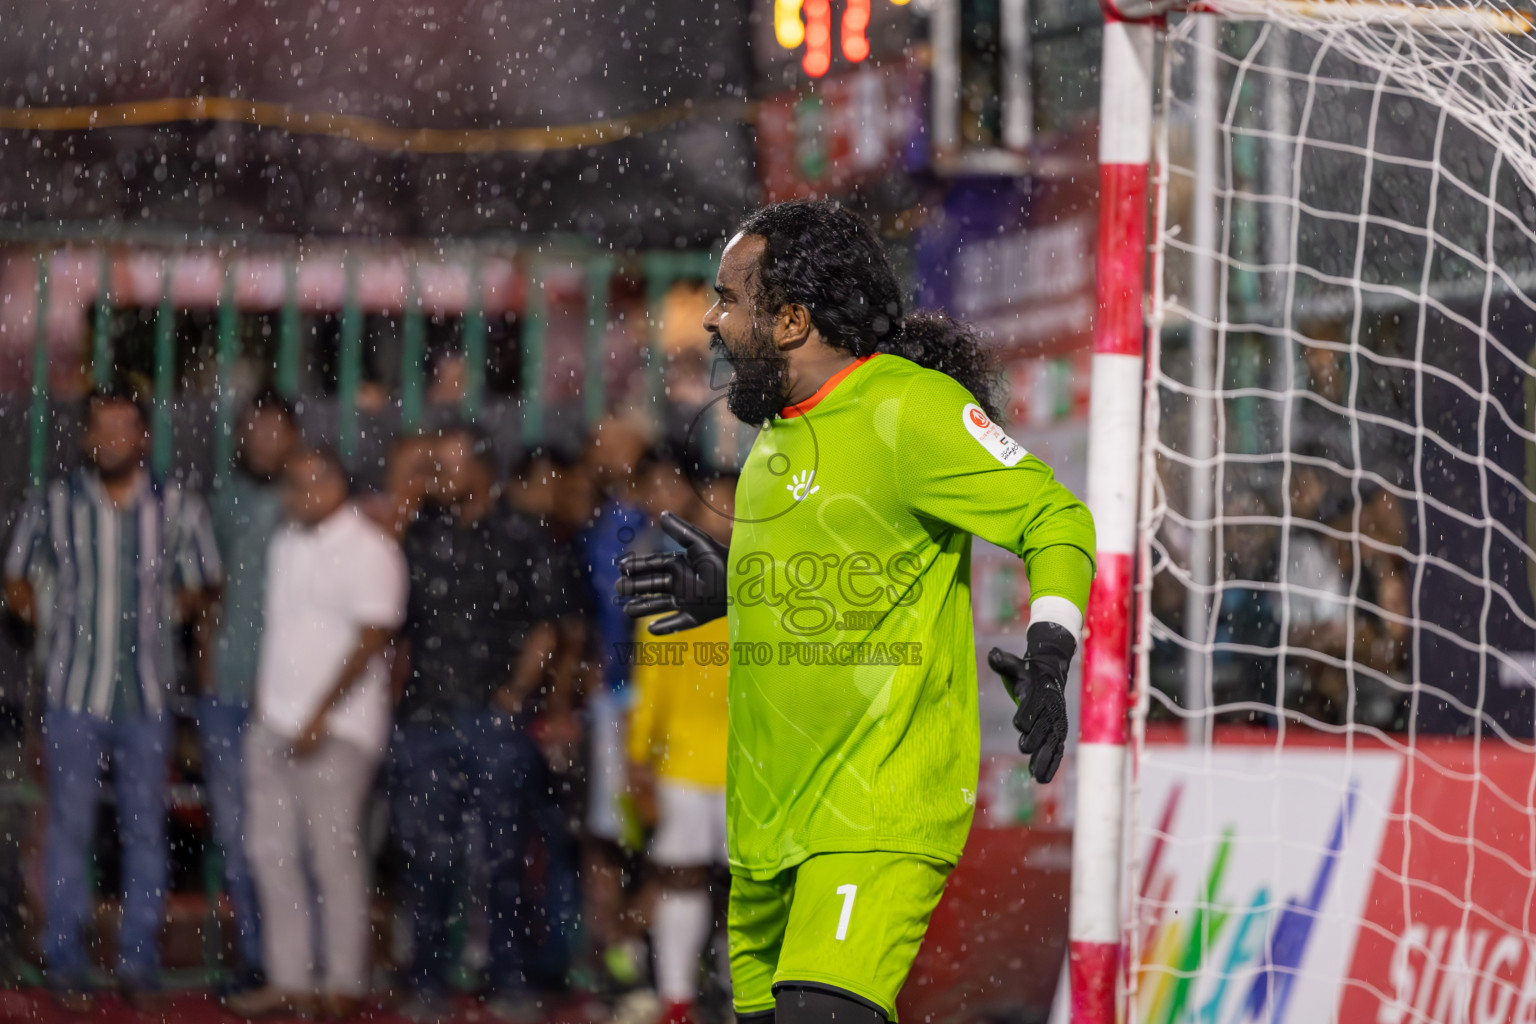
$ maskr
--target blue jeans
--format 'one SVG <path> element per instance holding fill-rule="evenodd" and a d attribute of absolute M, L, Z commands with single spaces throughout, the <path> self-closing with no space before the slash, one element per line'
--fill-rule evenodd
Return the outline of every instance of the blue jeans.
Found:
<path fill-rule="evenodd" d="M 45 928 L 43 948 L 50 985 L 56 988 L 83 987 L 90 966 L 81 933 L 93 915 L 94 897 L 88 867 L 102 787 L 102 760 L 108 754 L 113 765 L 122 855 L 123 909 L 118 936 L 118 978 L 135 988 L 154 988 L 158 982 L 158 945 L 168 874 L 166 827 L 170 724 L 167 719 L 143 717 L 113 723 L 87 714 L 51 709 L 44 717 L 48 818 L 45 852 Z"/>
<path fill-rule="evenodd" d="M 409 723 L 396 725 L 390 754 L 391 798 L 396 831 L 403 851 L 404 901 L 414 926 L 411 985 L 419 994 L 442 994 L 454 959 L 446 928 L 453 895 L 454 869 L 462 854 L 468 821 L 479 818 L 485 837 L 489 892 L 484 895 L 490 931 L 489 986 L 494 993 L 516 994 L 550 971 L 564 974 L 565 923 L 559 911 L 539 929 L 527 901 L 527 840 L 531 829 L 547 830 L 552 822 L 541 805 L 549 798 L 548 771 L 534 742 L 509 716 L 487 712 L 459 716 L 449 728 Z M 565 844 L 549 843 L 549 860 L 570 870 L 570 892 L 557 897 L 574 907 L 574 856 L 563 820 L 558 825 Z M 565 887 L 551 876 L 551 895 Z M 545 933 L 542 946 L 536 939 L 536 931 Z"/>
<path fill-rule="evenodd" d="M 245 845 L 245 788 L 242 751 L 249 710 L 248 706 L 204 694 L 198 702 L 198 722 L 203 754 L 204 773 L 208 802 L 215 834 L 222 853 L 225 884 L 232 908 L 241 967 L 248 972 L 260 969 L 261 959 L 258 905 Z"/>

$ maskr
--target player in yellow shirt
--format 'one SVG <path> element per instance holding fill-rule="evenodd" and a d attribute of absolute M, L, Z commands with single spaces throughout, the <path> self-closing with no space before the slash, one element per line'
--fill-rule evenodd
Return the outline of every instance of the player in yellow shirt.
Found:
<path fill-rule="evenodd" d="M 656 783 L 722 794 L 726 783 L 727 679 L 728 622 L 722 618 L 661 641 L 647 632 L 644 621 L 637 630 L 637 662 L 632 676 L 635 704 L 631 712 L 629 750 L 632 767 L 655 778 Z"/>
<path fill-rule="evenodd" d="M 640 623 L 631 680 L 635 696 L 629 726 L 630 787 L 638 794 L 642 817 L 654 817 L 656 829 L 648 852 L 661 890 L 652 918 L 651 936 L 656 959 L 656 989 L 663 1006 L 662 1024 L 689 1024 L 697 996 L 698 960 L 715 928 L 709 887 L 712 867 L 726 867 L 726 761 L 729 625 L 724 618 L 658 640 Z M 729 543 L 731 521 L 719 513 L 729 513 L 735 479 L 721 479 L 706 487 L 693 518 L 721 544 Z"/>

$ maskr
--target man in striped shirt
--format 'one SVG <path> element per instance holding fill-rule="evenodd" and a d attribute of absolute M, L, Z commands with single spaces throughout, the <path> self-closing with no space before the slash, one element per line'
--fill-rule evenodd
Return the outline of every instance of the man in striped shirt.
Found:
<path fill-rule="evenodd" d="M 127 393 L 102 388 L 88 397 L 83 440 L 85 465 L 30 500 L 15 530 L 4 567 L 6 600 L 15 615 L 41 625 L 47 701 L 44 722 L 48 810 L 44 897 L 46 917 L 43 945 L 50 985 L 67 1008 L 89 1008 L 88 959 L 81 932 L 93 913 L 89 863 L 103 757 L 110 754 L 114 771 L 123 862 L 123 909 L 118 938 L 117 980 L 130 1000 L 155 990 L 158 972 L 158 938 L 168 867 L 165 827 L 170 719 L 166 706 L 173 682 L 176 623 L 200 614 L 219 584 L 221 568 L 205 507 L 197 496 L 151 476 L 144 465 L 148 442 L 146 413 Z M 34 590 L 35 581 L 47 581 L 42 602 Z"/>

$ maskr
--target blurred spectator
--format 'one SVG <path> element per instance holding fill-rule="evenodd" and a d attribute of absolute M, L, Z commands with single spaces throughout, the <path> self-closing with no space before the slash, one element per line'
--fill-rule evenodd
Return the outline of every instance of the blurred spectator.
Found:
<path fill-rule="evenodd" d="M 1327 659 L 1344 657 L 1350 581 L 1341 568 L 1338 541 L 1329 533 L 1327 524 L 1345 514 L 1348 497 L 1336 473 L 1317 465 L 1298 461 L 1291 467 L 1287 562 L 1284 575 L 1288 644 L 1301 649 L 1288 666 L 1286 705 L 1322 722 L 1341 722 L 1347 698 L 1344 673 Z M 1321 448 L 1306 444 L 1297 453 L 1308 458 L 1323 458 Z M 1303 652 L 1313 652 L 1327 656 L 1320 659 Z"/>
<path fill-rule="evenodd" d="M 576 550 L 577 537 L 592 523 L 594 511 L 594 490 L 592 482 L 581 462 L 558 449 L 538 447 L 526 452 L 518 461 L 507 483 L 505 495 L 509 513 L 539 524 L 549 539 L 556 569 L 554 584 L 561 593 L 566 608 L 591 616 L 591 590 Z"/>
<path fill-rule="evenodd" d="M 204 678 L 198 713 L 208 805 L 222 854 L 225 880 L 237 932 L 238 971 L 228 987 L 235 992 L 260 986 L 261 947 L 255 891 L 245 851 L 245 792 L 242 762 L 243 741 L 255 686 L 262 632 L 262 606 L 266 582 L 268 546 L 283 517 L 279 477 L 300 439 L 293 407 L 273 391 L 255 397 L 241 422 L 235 471 L 217 485 L 211 504 L 212 527 L 228 575 L 220 603 L 211 677 Z"/>
<path fill-rule="evenodd" d="M 561 454 L 558 450 L 541 447 L 536 447 L 524 453 L 514 467 L 507 489 L 507 497 L 510 506 L 531 516 L 552 530 L 558 529 L 556 511 L 561 489 L 569 484 L 575 475 L 572 470 L 577 461 Z"/>
<path fill-rule="evenodd" d="M 426 497 L 432 465 L 431 442 L 421 435 L 409 435 L 395 440 L 390 446 L 386 464 L 383 489 L 359 499 L 358 505 L 366 515 L 397 540 L 403 537 L 405 530 L 415 519 Z"/>
<path fill-rule="evenodd" d="M 590 938 L 594 949 L 602 953 L 603 965 L 613 982 L 626 988 L 638 980 L 640 952 L 621 924 L 624 900 L 622 843 L 627 837 L 619 799 L 623 794 L 626 745 L 623 728 L 628 699 L 629 668 L 614 653 L 632 638 L 633 624 L 614 597 L 620 559 L 647 523 L 636 492 L 635 470 L 649 446 L 646 430 L 636 421 L 610 417 L 597 423 L 584 454 L 584 466 L 598 492 L 593 520 L 576 538 L 576 549 L 587 574 L 593 613 L 593 639 L 599 674 L 586 698 L 590 744 L 584 887 Z"/>
<path fill-rule="evenodd" d="M 1296 705 L 1306 714 L 1328 721 L 1402 728 L 1406 686 L 1392 679 L 1403 667 L 1410 631 L 1406 623 L 1409 601 L 1401 551 L 1407 543 L 1407 518 L 1387 486 L 1407 484 L 1412 447 L 1406 394 L 1399 378 L 1391 373 L 1355 372 L 1374 364 L 1349 350 L 1352 342 L 1362 351 L 1391 351 L 1393 339 L 1361 326 L 1356 337 L 1344 320 L 1310 320 L 1300 325 L 1306 384 L 1294 409 L 1295 452 L 1306 460 L 1293 468 L 1293 514 L 1328 527 L 1331 532 L 1311 528 L 1312 540 L 1302 540 L 1297 578 L 1322 585 L 1323 593 L 1293 602 L 1301 618 L 1292 620 L 1292 643 L 1325 656 L 1306 659 L 1296 670 Z"/>
<path fill-rule="evenodd" d="M 30 501 L 17 525 L 4 569 L 9 609 L 26 622 L 47 621 L 46 709 L 44 721 L 48 811 L 44 897 L 46 917 L 43 945 L 49 983 L 67 1009 L 88 1009 L 88 959 L 81 932 L 93 915 L 94 893 L 88 868 L 105 758 L 111 758 L 123 858 L 123 906 L 118 935 L 117 979 L 130 1001 L 142 1001 L 158 987 L 158 942 L 167 878 L 166 789 L 171 722 L 166 706 L 174 676 L 174 619 L 201 615 L 220 579 L 220 563 L 204 504 L 175 484 L 154 479 L 145 468 L 148 439 L 145 411 L 125 392 L 98 389 L 88 397 L 83 442 L 86 465 Z M 31 581 L 39 571 L 52 576 L 52 608 L 38 609 Z"/>
<path fill-rule="evenodd" d="M 1291 521 L 1287 575 L 1290 644 L 1319 656 L 1302 656 L 1288 675 L 1288 703 L 1307 716 L 1332 724 L 1343 724 L 1354 710 L 1352 723 L 1400 728 L 1406 686 L 1395 685 L 1390 678 L 1401 669 L 1409 638 L 1406 576 L 1400 552 L 1406 539 L 1406 523 L 1392 493 L 1363 481 L 1353 484 L 1321 463 L 1327 450 L 1311 443 L 1301 445 L 1291 472 Z M 1361 556 L 1358 573 L 1355 560 L 1357 546 Z"/>
<path fill-rule="evenodd" d="M 428 415 L 457 415 L 469 386 L 469 363 L 463 351 L 457 347 L 443 346 L 434 349 L 429 355 L 429 380 L 425 397 L 432 410 Z"/>
<path fill-rule="evenodd" d="M 1307 319 L 1298 325 L 1304 384 L 1292 406 L 1292 437 L 1298 451 L 1305 446 L 1338 466 L 1343 475 L 1357 469 L 1363 474 L 1364 495 L 1375 488 L 1374 476 L 1390 485 L 1411 486 L 1413 410 L 1410 377 L 1377 362 L 1368 353 L 1411 358 L 1395 325 L 1396 317 L 1366 318 L 1356 327 L 1347 319 Z"/>
<path fill-rule="evenodd" d="M 370 378 L 359 382 L 353 398 L 358 411 L 372 416 L 382 415 L 392 402 L 392 396 L 387 385 L 380 380 Z"/>
<path fill-rule="evenodd" d="M 570 544 L 574 557 L 581 531 L 586 530 L 593 522 L 599 510 L 600 494 L 598 483 L 581 460 L 577 458 L 559 472 L 552 510 L 552 518 L 549 524 L 557 540 Z M 578 565 L 586 579 L 586 566 L 581 564 L 578 557 Z"/>
<path fill-rule="evenodd" d="M 579 461 L 560 448 L 537 447 L 522 454 L 507 485 L 508 514 L 540 525 L 549 540 L 549 579 L 555 603 L 561 610 L 552 676 L 552 694 L 590 693 L 594 663 L 590 646 L 592 596 L 585 571 L 574 549 L 574 539 L 592 516 L 592 485 Z M 551 799 L 534 803 L 537 830 L 551 854 L 545 864 L 545 918 L 567 935 L 579 914 L 580 895 L 576 856 L 555 856 L 553 851 L 569 843 L 582 818 L 583 729 L 577 716 L 564 714 L 564 699 L 555 702 L 554 713 L 535 718 L 528 727 L 551 774 Z M 551 982 L 570 967 L 570 949 L 546 943 L 536 951 L 532 973 Z"/>
<path fill-rule="evenodd" d="M 699 959 L 716 927 L 710 891 L 711 868 L 726 868 L 725 793 L 729 632 L 726 618 L 665 639 L 686 644 L 681 665 L 662 666 L 659 659 L 639 659 L 633 674 L 634 702 L 629 731 L 630 783 L 643 819 L 656 829 L 648 853 L 661 891 L 652 915 L 651 933 L 657 992 L 663 1005 L 663 1024 L 691 1024 L 698 993 Z M 697 498 L 675 494 L 668 508 L 706 530 L 719 542 L 729 544 L 733 500 L 727 484 L 717 484 Z M 642 622 L 636 633 L 637 644 L 657 643 Z M 668 481 L 658 493 L 669 491 Z"/>
<path fill-rule="evenodd" d="M 433 446 L 434 466 L 426 510 L 406 533 L 404 546 L 411 582 L 405 640 L 411 668 L 398 711 L 391 753 L 392 800 L 397 831 L 403 847 L 406 902 L 414 927 L 409 1018 L 439 1019 L 448 1013 L 447 986 L 453 955 L 448 932 L 456 866 L 462 862 L 468 821 L 479 818 L 486 841 L 487 892 L 483 894 L 490 927 L 489 1011 L 495 1018 L 520 1021 L 540 1017 L 539 998 L 527 975 L 536 955 L 533 938 L 541 932 L 547 944 L 565 945 L 560 922 L 534 923 L 527 875 L 528 837 L 551 819 L 559 833 L 545 836 L 551 859 L 569 863 L 574 851 L 559 817 L 541 818 L 538 809 L 553 802 L 548 771 L 526 727 L 556 653 L 561 595 L 552 578 L 550 542 L 545 530 L 533 517 L 514 513 L 498 500 L 494 463 L 486 437 L 470 427 L 445 429 Z M 572 694 L 563 685 L 547 695 L 547 710 L 555 718 L 569 718 Z"/>
<path fill-rule="evenodd" d="M 1348 326 L 1338 321 L 1313 321 L 1303 325 L 1300 349 L 1305 385 L 1293 407 L 1292 433 L 1300 448 L 1305 447 L 1347 469 L 1352 463 L 1351 424 L 1347 414 L 1350 402 L 1348 365 L 1344 353 L 1348 346 Z"/>
<path fill-rule="evenodd" d="M 1279 527 L 1272 510 L 1260 494 L 1246 488 L 1235 491 L 1226 500 L 1223 512 L 1223 546 L 1225 557 L 1214 638 L 1217 646 L 1212 655 L 1214 701 L 1222 721 L 1271 723 L 1277 699 L 1275 653 L 1281 640 L 1276 593 L 1261 584 L 1274 584 L 1278 578 Z"/>
<path fill-rule="evenodd" d="M 367 990 L 370 955 L 367 861 L 361 843 L 362 814 L 391 727 L 388 673 L 380 654 L 404 617 L 407 581 L 404 560 L 394 542 L 349 501 L 347 473 L 334 453 L 310 450 L 289 460 L 283 496 L 291 522 L 271 543 L 254 717 L 246 743 L 249 826 L 248 847 L 260 900 L 267 986 L 229 1001 L 231 1009 L 245 1016 L 314 1011 L 317 1001 L 332 1016 L 350 1016 Z M 314 916 L 325 955 L 317 957 L 313 939 Z"/>
<path fill-rule="evenodd" d="M 669 510 L 691 521 L 699 498 L 695 490 L 697 485 L 692 477 L 697 477 L 697 458 L 679 448 L 664 444 L 642 459 L 636 471 L 637 484 L 635 493 L 650 523 L 634 543 L 638 550 L 676 549 L 677 545 L 659 527 L 660 512 Z"/>
<path fill-rule="evenodd" d="M 1390 491 L 1374 486 L 1363 486 L 1358 534 L 1365 617 L 1355 647 L 1355 659 L 1372 671 L 1357 676 L 1356 723 L 1388 729 L 1406 729 L 1409 681 L 1403 677 L 1412 634 L 1407 565 L 1402 554 L 1407 543 L 1408 525 L 1401 505 Z M 1344 545 L 1341 569 L 1347 575 L 1354 575 L 1354 545 Z"/>
<path fill-rule="evenodd" d="M 549 582 L 561 611 L 554 675 L 563 691 L 574 694 L 583 663 L 589 663 L 588 628 L 592 615 L 592 596 L 585 571 L 573 549 L 574 538 L 592 517 L 591 483 L 578 462 L 556 449 L 531 449 L 519 461 L 507 485 L 507 514 L 538 525 L 548 542 Z M 579 739 L 580 728 L 573 718 L 562 715 L 541 721 L 537 736 L 548 760 L 562 773 L 573 759 L 567 749 Z"/>

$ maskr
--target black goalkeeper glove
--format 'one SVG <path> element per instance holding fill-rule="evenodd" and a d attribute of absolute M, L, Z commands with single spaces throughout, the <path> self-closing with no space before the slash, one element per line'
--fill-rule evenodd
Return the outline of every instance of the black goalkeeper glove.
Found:
<path fill-rule="evenodd" d="M 630 599 L 624 604 L 624 612 L 633 619 L 666 612 L 673 613 L 650 624 L 648 631 L 654 635 L 665 635 L 696 627 L 727 614 L 726 569 L 728 550 L 699 528 L 670 512 L 663 512 L 660 517 L 661 528 L 684 548 L 683 552 L 625 555 L 618 564 L 622 575 L 616 583 L 617 594 Z"/>
<path fill-rule="evenodd" d="M 1062 759 L 1069 728 L 1065 696 L 1067 671 L 1076 649 L 1076 642 L 1066 628 L 1054 622 L 1041 622 L 1030 625 L 1026 635 L 1026 651 L 1023 659 L 995 647 L 989 652 L 987 664 L 1003 678 L 1005 687 L 1018 705 L 1013 724 L 1020 733 L 1019 750 L 1030 757 L 1030 772 L 1038 782 L 1047 783 L 1053 778 Z"/>

